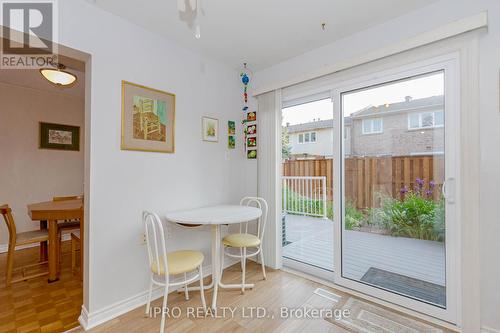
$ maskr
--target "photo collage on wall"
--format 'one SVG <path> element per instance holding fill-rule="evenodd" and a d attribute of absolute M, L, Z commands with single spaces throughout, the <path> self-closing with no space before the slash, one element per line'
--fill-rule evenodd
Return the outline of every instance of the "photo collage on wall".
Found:
<path fill-rule="evenodd" d="M 257 159 L 257 115 L 255 111 L 251 111 L 246 114 L 245 131 L 245 140 L 246 154 L 248 159 Z"/>

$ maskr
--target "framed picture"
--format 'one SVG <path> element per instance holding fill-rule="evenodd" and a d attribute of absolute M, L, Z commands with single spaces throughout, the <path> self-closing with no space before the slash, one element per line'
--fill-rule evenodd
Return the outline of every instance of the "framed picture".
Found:
<path fill-rule="evenodd" d="M 121 150 L 131 150 L 168 153 L 174 153 L 175 149 L 175 95 L 170 93 L 136 84 L 125 81 L 122 81 L 122 127 Z"/>
<path fill-rule="evenodd" d="M 235 135 L 235 121 L 228 121 L 228 135 Z"/>
<path fill-rule="evenodd" d="M 218 119 L 211 118 L 207 117 L 202 117 L 202 138 L 204 141 L 213 142 L 218 142 Z"/>
<path fill-rule="evenodd" d="M 228 148 L 231 149 L 235 149 L 235 136 L 228 136 Z"/>
<path fill-rule="evenodd" d="M 253 135 L 257 134 L 257 126 L 258 125 L 255 124 L 247 126 L 247 134 L 249 135 Z"/>
<path fill-rule="evenodd" d="M 257 150 L 248 150 L 247 153 L 247 158 L 250 159 L 256 159 L 257 157 Z"/>
<path fill-rule="evenodd" d="M 67 125 L 48 123 L 40 122 L 39 131 L 39 149 L 54 149 L 72 151 L 80 151 L 80 127 Z"/>
<path fill-rule="evenodd" d="M 248 112 L 247 115 L 247 121 L 249 122 L 256 121 L 256 112 L 255 112 L 251 111 L 253 112 Z"/>
<path fill-rule="evenodd" d="M 257 145 L 257 138 L 255 137 L 251 137 L 247 138 L 247 146 L 250 147 L 256 147 Z"/>

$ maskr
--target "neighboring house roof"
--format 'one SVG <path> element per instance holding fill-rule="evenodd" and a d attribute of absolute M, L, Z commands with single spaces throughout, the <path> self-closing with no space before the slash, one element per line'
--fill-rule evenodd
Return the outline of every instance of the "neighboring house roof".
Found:
<path fill-rule="evenodd" d="M 333 119 L 329 119 L 325 120 L 315 121 L 312 122 L 294 125 L 287 126 L 286 128 L 289 134 L 293 133 L 297 133 L 316 130 L 323 129 L 332 128 L 333 126 Z M 350 117 L 346 117 L 344 120 L 344 124 L 346 125 L 350 125 L 352 123 L 352 119 Z"/>
<path fill-rule="evenodd" d="M 333 126 L 333 119 L 329 119 L 327 120 L 323 120 L 306 123 L 294 125 L 286 126 L 288 133 L 295 133 L 309 131 L 321 129 L 332 128 Z"/>
<path fill-rule="evenodd" d="M 417 111 L 418 109 L 441 106 L 444 105 L 444 96 L 442 95 L 418 99 L 414 99 L 408 98 L 405 101 L 396 103 L 389 104 L 388 106 L 383 105 L 379 106 L 370 106 L 355 112 L 350 116 L 355 118 L 360 117 L 389 113 L 407 111 L 412 110 Z"/>

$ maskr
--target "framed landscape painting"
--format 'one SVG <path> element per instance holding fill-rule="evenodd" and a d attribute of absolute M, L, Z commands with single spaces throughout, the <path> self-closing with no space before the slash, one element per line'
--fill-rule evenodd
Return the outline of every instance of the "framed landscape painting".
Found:
<path fill-rule="evenodd" d="M 122 127 L 121 150 L 131 150 L 155 152 L 174 153 L 175 149 L 175 95 L 170 93 L 136 84 L 125 81 L 122 81 Z"/>
<path fill-rule="evenodd" d="M 203 141 L 214 142 L 218 142 L 218 119 L 211 118 L 207 117 L 202 117 L 202 137 Z"/>
<path fill-rule="evenodd" d="M 48 123 L 40 122 L 39 133 L 39 149 L 54 149 L 72 151 L 80 151 L 80 127 L 67 125 Z"/>

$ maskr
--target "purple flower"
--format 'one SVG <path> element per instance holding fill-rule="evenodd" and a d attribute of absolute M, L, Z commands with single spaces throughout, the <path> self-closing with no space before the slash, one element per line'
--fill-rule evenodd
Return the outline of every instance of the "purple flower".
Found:
<path fill-rule="evenodd" d="M 419 178 L 417 178 L 416 181 L 417 184 L 420 189 L 424 186 L 424 180 Z"/>
<path fill-rule="evenodd" d="M 407 193 L 408 191 L 408 189 L 406 185 L 404 186 L 400 189 L 400 194 L 403 195 Z"/>
<path fill-rule="evenodd" d="M 433 191 L 429 189 L 430 190 L 425 191 L 425 193 L 428 197 L 432 197 L 433 193 Z"/>
<path fill-rule="evenodd" d="M 432 189 L 434 188 L 436 184 L 435 183 L 432 179 L 429 183 L 429 188 Z"/>

